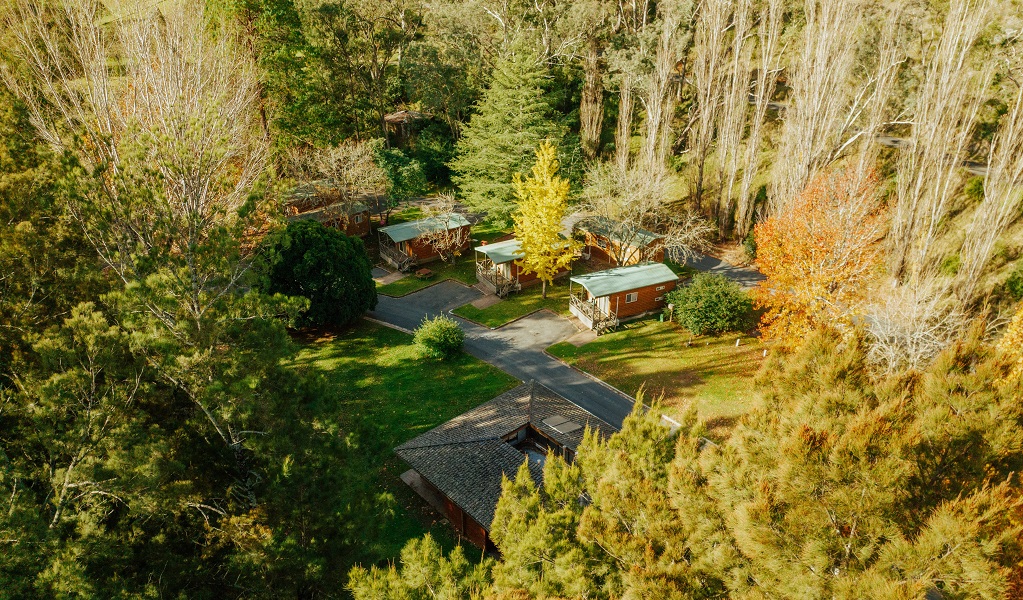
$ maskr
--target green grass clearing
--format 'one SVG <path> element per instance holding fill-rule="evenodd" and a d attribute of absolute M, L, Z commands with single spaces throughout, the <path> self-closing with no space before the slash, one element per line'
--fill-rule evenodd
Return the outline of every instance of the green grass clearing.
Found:
<path fill-rule="evenodd" d="M 669 415 L 676 414 L 686 402 L 693 402 L 701 418 L 708 422 L 715 437 L 724 437 L 736 418 L 748 410 L 752 381 L 760 366 L 764 347 L 757 339 L 742 334 L 742 346 L 734 347 L 739 334 L 727 334 L 719 336 L 691 336 L 688 331 L 673 323 L 662 323 L 653 318 L 626 324 L 618 331 L 603 335 L 593 341 L 578 348 L 564 341 L 547 349 L 550 353 L 632 395 L 644 387 L 647 402 L 663 396 L 662 404 Z M 691 338 L 693 344 L 685 346 Z"/>
<path fill-rule="evenodd" d="M 379 468 L 373 489 L 358 490 L 353 493 L 370 495 L 391 494 L 396 500 L 396 510 L 386 525 L 384 537 L 377 542 L 363 564 L 396 559 L 405 543 L 412 538 L 430 532 L 449 548 L 454 544 L 453 531 L 428 509 L 423 501 L 398 478 L 406 467 L 392 452 L 394 447 L 515 386 L 518 382 L 494 367 L 465 354 L 446 362 L 422 357 L 409 335 L 366 321 L 334 337 L 325 337 L 302 345 L 292 364 L 310 374 L 319 373 L 325 378 L 329 397 L 324 398 L 322 419 L 345 430 L 359 430 L 372 439 L 367 451 L 375 452 L 371 462 Z"/>

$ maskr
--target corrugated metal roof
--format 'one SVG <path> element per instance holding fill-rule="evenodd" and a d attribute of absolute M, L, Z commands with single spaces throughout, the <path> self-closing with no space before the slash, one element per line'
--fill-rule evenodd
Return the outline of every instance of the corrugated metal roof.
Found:
<path fill-rule="evenodd" d="M 645 246 L 662 237 L 657 234 L 641 228 L 633 228 L 614 223 L 603 217 L 589 217 L 579 221 L 577 228 L 619 243 Z"/>
<path fill-rule="evenodd" d="M 524 255 L 521 250 L 521 242 L 516 239 L 513 239 L 479 246 L 475 250 L 488 256 L 494 264 L 502 264 L 517 259 L 522 259 Z"/>
<path fill-rule="evenodd" d="M 572 277 L 571 281 L 583 286 L 593 297 L 600 297 L 633 290 L 651 285 L 679 280 L 676 274 L 667 266 L 662 263 L 649 263 L 645 264 L 620 267 Z"/>
<path fill-rule="evenodd" d="M 470 225 L 464 216 L 456 213 L 448 213 L 433 217 L 402 223 L 381 228 L 379 230 L 387 235 L 396 243 L 413 239 L 427 233 L 447 230 Z"/>

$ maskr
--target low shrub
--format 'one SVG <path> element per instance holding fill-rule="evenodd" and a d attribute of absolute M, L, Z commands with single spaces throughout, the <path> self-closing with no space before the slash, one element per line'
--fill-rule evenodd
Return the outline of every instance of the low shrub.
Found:
<path fill-rule="evenodd" d="M 752 300 L 740 286 L 723 275 L 697 274 L 691 284 L 678 288 L 667 295 L 666 300 L 672 307 L 672 318 L 695 335 L 700 335 L 743 330 L 749 327 L 752 310 Z"/>
<path fill-rule="evenodd" d="M 1023 300 L 1023 261 L 1012 271 L 1005 283 L 1005 286 L 1011 297 L 1016 301 Z"/>
<path fill-rule="evenodd" d="M 456 355 L 462 348 L 464 341 L 464 332 L 455 320 L 442 315 L 431 319 L 424 318 L 423 322 L 416 330 L 414 334 L 414 342 L 429 356 L 445 359 Z"/>

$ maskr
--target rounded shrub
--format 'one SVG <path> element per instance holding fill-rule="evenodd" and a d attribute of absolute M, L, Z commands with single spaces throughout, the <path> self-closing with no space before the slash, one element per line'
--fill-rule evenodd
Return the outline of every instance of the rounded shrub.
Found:
<path fill-rule="evenodd" d="M 310 301 L 309 308 L 297 321 L 297 326 L 334 327 L 349 325 L 377 305 L 377 298 L 374 281 L 371 273 L 372 265 L 362 241 L 311 220 L 290 222 L 287 227 L 267 237 L 256 268 L 261 274 L 259 285 L 265 293 L 305 297 Z"/>
<path fill-rule="evenodd" d="M 696 335 L 709 334 L 743 330 L 749 326 L 752 309 L 752 301 L 739 285 L 722 275 L 697 274 L 689 285 L 678 288 L 667 295 L 666 300 L 672 307 L 673 318 L 681 325 Z"/>
<path fill-rule="evenodd" d="M 1023 261 L 1010 274 L 1005 283 L 1006 290 L 1015 301 L 1023 300 Z"/>
<path fill-rule="evenodd" d="M 456 355 L 462 348 L 464 341 L 464 332 L 455 320 L 442 315 L 431 319 L 424 319 L 421 325 L 416 330 L 414 334 L 414 342 L 429 356 L 446 359 Z"/>

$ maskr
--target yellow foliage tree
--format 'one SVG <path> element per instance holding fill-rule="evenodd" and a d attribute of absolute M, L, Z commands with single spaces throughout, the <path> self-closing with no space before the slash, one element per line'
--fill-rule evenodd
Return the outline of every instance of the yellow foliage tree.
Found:
<path fill-rule="evenodd" d="M 862 175 L 853 168 L 825 172 L 812 181 L 782 212 L 757 225 L 754 231 L 757 247 L 757 265 L 766 278 L 753 292 L 757 306 L 768 309 L 761 320 L 761 331 L 766 339 L 773 339 L 790 348 L 797 347 L 810 331 L 822 326 L 841 327 L 850 326 L 883 269 L 883 248 L 881 244 L 887 225 L 887 216 L 878 192 L 879 180 L 874 172 Z"/>
<path fill-rule="evenodd" d="M 562 223 L 568 206 L 569 182 L 557 175 L 559 166 L 554 145 L 545 141 L 538 148 L 531 176 L 523 178 L 517 173 L 513 182 L 518 205 L 514 217 L 516 238 L 520 241 L 523 257 L 515 261 L 525 273 L 535 273 L 542 282 L 542 295 L 546 299 L 546 288 L 560 270 L 570 266 L 579 243 L 561 236 Z"/>
<path fill-rule="evenodd" d="M 1011 361 L 1012 367 L 1011 373 L 1005 378 L 1005 382 L 1019 376 L 1023 376 L 1023 303 L 1021 303 L 1011 321 L 998 345 L 998 349 Z"/>

